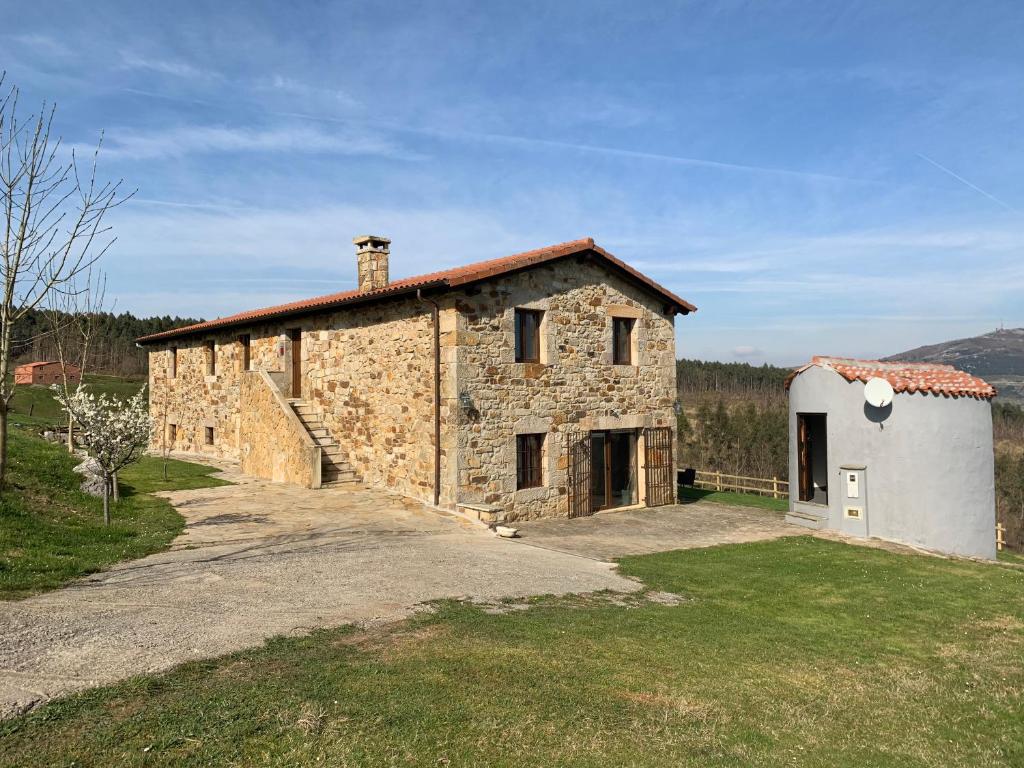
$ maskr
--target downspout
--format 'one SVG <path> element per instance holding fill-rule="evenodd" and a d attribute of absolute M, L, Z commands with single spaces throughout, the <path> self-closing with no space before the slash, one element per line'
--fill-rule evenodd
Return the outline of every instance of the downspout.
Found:
<path fill-rule="evenodd" d="M 434 466 L 433 503 L 435 507 L 439 506 L 441 471 L 440 463 L 441 453 L 440 438 L 441 434 L 440 409 L 440 361 L 439 305 L 434 301 L 423 296 L 422 289 L 417 289 L 417 296 L 418 300 L 431 306 L 433 333 L 434 368 L 433 385 L 434 417 Z"/>

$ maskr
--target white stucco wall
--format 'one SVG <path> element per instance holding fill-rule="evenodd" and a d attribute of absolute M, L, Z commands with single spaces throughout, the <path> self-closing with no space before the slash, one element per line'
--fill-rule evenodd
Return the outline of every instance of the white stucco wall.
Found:
<path fill-rule="evenodd" d="M 954 554 L 995 558 L 994 464 L 990 400 L 946 397 L 932 394 L 898 393 L 888 409 L 873 409 L 864 402 L 862 382 L 849 382 L 836 372 L 813 366 L 795 377 L 790 388 L 790 509 L 821 515 L 827 528 L 842 529 L 841 465 L 865 465 L 867 535 Z M 829 495 L 827 507 L 799 502 L 797 419 L 798 413 L 825 413 L 827 417 Z"/>

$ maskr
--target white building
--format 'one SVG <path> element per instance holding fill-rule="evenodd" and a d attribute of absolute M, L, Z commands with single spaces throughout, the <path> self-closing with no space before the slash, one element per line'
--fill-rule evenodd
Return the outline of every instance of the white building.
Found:
<path fill-rule="evenodd" d="M 787 381 L 790 409 L 790 508 L 787 521 L 815 528 L 829 528 L 864 537 L 875 537 L 953 554 L 989 558 L 995 558 L 995 508 L 991 400 L 996 390 L 984 381 L 947 365 L 879 362 L 815 356 L 811 363 L 796 370 Z M 865 399 L 866 384 L 873 379 L 883 380 L 871 385 L 883 392 L 882 406 L 873 405 Z"/>

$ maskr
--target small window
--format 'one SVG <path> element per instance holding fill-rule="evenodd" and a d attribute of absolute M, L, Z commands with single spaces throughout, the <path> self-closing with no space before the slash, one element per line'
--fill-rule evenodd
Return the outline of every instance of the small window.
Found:
<path fill-rule="evenodd" d="M 178 367 L 178 348 L 173 346 L 170 350 L 170 378 L 176 378 Z"/>
<path fill-rule="evenodd" d="M 241 356 L 242 370 L 247 372 L 251 368 L 250 345 L 251 339 L 250 334 L 243 334 L 239 336 L 239 343 L 241 346 Z"/>
<path fill-rule="evenodd" d="M 624 318 L 614 317 L 613 322 L 613 363 L 617 365 L 632 365 L 632 336 L 635 320 L 631 318 Z"/>
<path fill-rule="evenodd" d="M 172 423 L 168 425 L 168 431 L 167 438 L 168 442 L 172 447 L 176 443 L 177 437 L 177 425 Z"/>
<path fill-rule="evenodd" d="M 212 376 L 216 375 L 216 345 L 215 341 L 211 340 L 206 342 L 206 353 L 207 375 Z"/>
<path fill-rule="evenodd" d="M 517 489 L 529 488 L 542 486 L 542 457 L 545 434 L 523 434 L 517 436 Z"/>
<path fill-rule="evenodd" d="M 521 362 L 540 363 L 540 327 L 543 315 L 543 311 L 520 309 L 515 309 L 515 362 Z"/>
<path fill-rule="evenodd" d="M 205 444 L 209 446 L 214 445 L 214 428 L 209 426 L 205 427 Z"/>

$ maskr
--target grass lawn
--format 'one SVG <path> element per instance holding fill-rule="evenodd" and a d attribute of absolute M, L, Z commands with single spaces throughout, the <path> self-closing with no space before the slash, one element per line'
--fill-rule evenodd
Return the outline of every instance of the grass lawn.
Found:
<path fill-rule="evenodd" d="M 998 553 L 998 560 L 1019 565 L 1024 565 L 1024 553 L 1016 552 L 1008 550 L 1004 550 Z"/>
<path fill-rule="evenodd" d="M 620 604 L 604 596 L 536 600 L 530 609 L 495 614 L 461 603 L 443 603 L 435 614 L 367 633 L 345 628 L 272 641 L 265 647 L 80 694 L 0 725 L 0 766 L 104 765 L 371 766 L 975 766 L 1024 765 L 1024 572 L 1005 567 L 898 554 L 805 537 L 629 558 L 620 567 L 652 588 L 686 596 L 682 605 Z"/>
<path fill-rule="evenodd" d="M 166 500 L 150 495 L 152 491 L 220 485 L 225 482 L 210 476 L 216 469 L 173 460 L 168 462 L 168 482 L 163 481 L 161 458 L 146 457 L 121 474 L 122 501 L 112 507 L 112 526 L 103 527 L 101 501 L 78 490 L 81 477 L 71 471 L 77 462 L 62 446 L 51 444 L 18 429 L 11 429 L 8 486 L 0 495 L 0 599 L 13 599 L 56 587 L 121 560 L 137 558 L 164 549 L 183 527 L 183 519 Z"/>
<path fill-rule="evenodd" d="M 788 499 L 776 499 L 755 494 L 726 491 L 716 491 L 687 487 L 679 487 L 680 500 L 708 501 L 737 506 L 747 506 L 783 512 L 788 511 Z"/>

